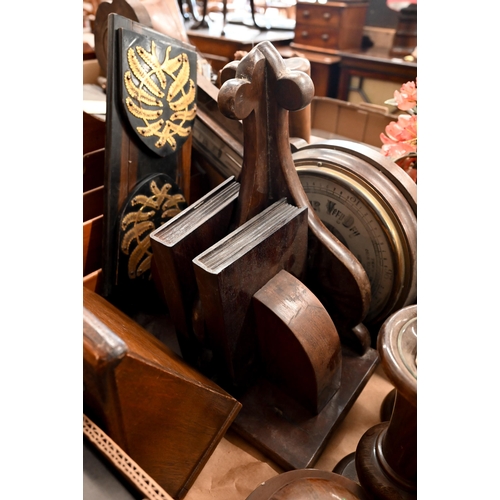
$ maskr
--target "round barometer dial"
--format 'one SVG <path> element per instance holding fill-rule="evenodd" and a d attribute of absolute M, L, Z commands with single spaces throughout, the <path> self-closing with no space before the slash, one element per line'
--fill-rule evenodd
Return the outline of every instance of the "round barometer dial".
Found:
<path fill-rule="evenodd" d="M 398 166 L 371 147 L 349 141 L 332 140 L 305 146 L 292 155 L 300 180 L 312 206 L 328 229 L 362 264 L 370 281 L 372 295 L 369 311 L 364 321 L 368 324 L 377 324 L 384 320 L 393 312 L 416 301 L 416 186 L 412 179 Z"/>

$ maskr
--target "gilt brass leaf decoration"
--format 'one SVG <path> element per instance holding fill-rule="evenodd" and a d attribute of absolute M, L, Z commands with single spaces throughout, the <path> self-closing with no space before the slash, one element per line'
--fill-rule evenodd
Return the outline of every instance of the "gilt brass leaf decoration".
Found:
<path fill-rule="evenodd" d="M 158 43 L 146 37 L 136 37 L 128 40 L 124 34 L 125 43 L 129 43 L 124 62 L 123 75 L 124 102 L 128 118 L 137 134 L 147 146 L 161 156 L 177 150 L 191 132 L 197 109 L 196 102 L 196 61 L 181 48 L 170 45 L 163 47 Z"/>
<path fill-rule="evenodd" d="M 166 182 L 160 187 L 154 178 L 141 188 L 141 192 L 133 196 L 127 205 L 127 209 L 121 219 L 121 237 L 120 246 L 122 253 L 128 256 L 127 269 L 128 278 L 133 279 L 140 277 L 150 270 L 152 252 L 149 234 L 167 219 L 176 216 L 186 205 L 185 197 L 180 193 L 172 193 L 172 183 Z M 143 194 L 146 189 L 147 193 Z"/>

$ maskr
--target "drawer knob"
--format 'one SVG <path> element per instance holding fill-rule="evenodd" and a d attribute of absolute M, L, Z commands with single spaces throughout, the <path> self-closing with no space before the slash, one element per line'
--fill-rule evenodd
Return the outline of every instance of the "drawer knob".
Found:
<path fill-rule="evenodd" d="M 324 41 L 327 41 L 329 39 L 329 35 L 326 33 L 325 33 L 321 35 L 321 39 Z"/>
<path fill-rule="evenodd" d="M 326 20 L 329 20 L 331 18 L 331 14 L 330 12 L 326 12 L 323 14 L 323 18 Z"/>
<path fill-rule="evenodd" d="M 305 10 L 304 12 L 303 10 L 303 17 L 308 18 L 310 17 L 310 12 L 309 10 Z"/>
<path fill-rule="evenodd" d="M 307 38 L 308 36 L 308 31 L 305 31 L 305 30 L 301 32 L 301 36 L 304 38 Z"/>

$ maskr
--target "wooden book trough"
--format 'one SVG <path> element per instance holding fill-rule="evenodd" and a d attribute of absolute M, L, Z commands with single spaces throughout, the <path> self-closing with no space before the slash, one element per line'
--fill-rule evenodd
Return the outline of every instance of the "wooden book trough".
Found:
<path fill-rule="evenodd" d="M 215 384 L 188 365 L 170 349 L 99 295 L 84 287 L 83 341 L 84 379 L 84 408 L 87 415 L 95 422 L 148 474 L 163 488 L 176 499 L 184 497 L 240 409 L 241 404 Z"/>
<path fill-rule="evenodd" d="M 194 215 L 185 210 L 151 234 L 153 253 L 164 295 L 170 310 L 175 307 L 175 324 L 179 338 L 189 339 L 183 346 L 193 350 L 192 360 L 204 349 L 213 378 L 244 405 L 232 427 L 287 470 L 311 467 L 331 434 L 349 410 L 378 363 L 378 354 L 361 339 L 362 353 L 355 352 L 341 345 L 337 322 L 353 335 L 363 331 L 360 326 L 370 302 L 370 285 L 365 271 L 354 257 L 325 227 L 310 206 L 292 161 L 288 128 L 288 113 L 307 107 L 314 93 L 310 77 L 303 72 L 288 68 L 271 43 L 262 42 L 241 60 L 229 64 L 222 72 L 222 85 L 218 97 L 218 107 L 226 117 L 243 122 L 244 146 L 243 167 L 237 180 L 241 186 L 228 205 L 229 197 L 220 198 L 217 189 L 207 195 L 203 203 L 213 202 L 209 217 L 203 217 L 203 226 L 196 227 Z M 330 297 L 336 316 L 335 323 L 330 313 L 306 284 L 311 275 L 317 277 L 312 281 Z M 235 181 L 229 180 L 219 188 L 223 191 Z M 227 216 L 224 221 L 215 216 L 223 213 Z M 186 289 L 180 277 L 186 277 Z"/>

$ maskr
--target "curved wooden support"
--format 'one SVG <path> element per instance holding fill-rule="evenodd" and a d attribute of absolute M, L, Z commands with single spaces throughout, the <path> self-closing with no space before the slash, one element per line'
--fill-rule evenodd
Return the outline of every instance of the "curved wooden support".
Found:
<path fill-rule="evenodd" d="M 218 98 L 219 108 L 223 114 L 233 119 L 243 120 L 244 136 L 244 156 L 240 180 L 242 188 L 234 224 L 239 226 L 275 201 L 285 197 L 293 201 L 291 184 L 295 182 L 301 187 L 291 156 L 288 129 L 288 111 L 301 109 L 308 105 L 312 99 L 314 88 L 310 77 L 301 71 L 290 71 L 285 65 L 280 55 L 270 42 L 262 42 L 245 56 L 237 65 L 230 63 L 229 71 L 223 71 L 222 78 L 228 78 L 234 71 L 234 77 L 224 82 L 220 90 Z"/>
<path fill-rule="evenodd" d="M 257 292 L 253 295 L 253 305 L 256 316 L 256 324 L 261 356 L 264 362 L 266 373 L 280 388 L 300 402 L 314 414 L 319 413 L 340 387 L 342 358 L 340 342 L 337 331 L 329 315 L 319 301 L 303 283 L 289 273 L 283 270 L 273 277 Z"/>
<path fill-rule="evenodd" d="M 234 119 L 243 120 L 244 134 L 244 157 L 240 177 L 241 189 L 233 225 L 237 227 L 280 198 L 286 197 L 299 207 L 308 207 L 308 221 L 311 246 L 310 257 L 314 264 L 313 271 L 324 277 L 320 281 L 320 287 L 326 287 L 326 294 L 331 297 L 339 314 L 348 327 L 355 327 L 367 314 L 371 297 L 370 283 L 364 268 L 346 247 L 327 229 L 311 206 L 296 171 L 290 149 L 288 123 L 289 111 L 297 111 L 308 105 L 312 99 L 314 92 L 312 81 L 304 72 L 289 70 L 274 46 L 269 41 L 260 43 L 237 64 L 231 63 L 227 71 L 223 71 L 221 78 L 222 84 L 218 98 L 219 108 L 224 115 Z"/>

